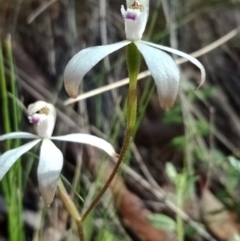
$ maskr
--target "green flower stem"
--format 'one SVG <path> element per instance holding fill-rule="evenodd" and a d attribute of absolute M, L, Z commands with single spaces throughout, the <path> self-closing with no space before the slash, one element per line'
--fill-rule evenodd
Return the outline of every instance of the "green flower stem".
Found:
<path fill-rule="evenodd" d="M 82 217 L 82 222 L 85 222 L 84 221 L 104 194 L 114 178 L 123 160 L 128 149 L 133 132 L 136 120 L 137 108 L 137 77 L 139 72 L 140 64 L 140 53 L 134 43 L 132 43 L 127 46 L 127 62 L 129 77 L 129 87 L 127 107 L 127 126 L 123 143 L 121 151 L 117 162 L 112 172 L 107 181 L 99 193 L 94 199 Z"/>
<path fill-rule="evenodd" d="M 127 61 L 129 76 L 129 90 L 128 95 L 127 122 L 127 130 L 131 130 L 133 131 L 135 124 L 136 120 L 137 108 L 137 79 L 139 71 L 140 65 L 140 53 L 134 43 L 131 43 L 131 44 L 127 46 Z"/>
<path fill-rule="evenodd" d="M 59 191 L 60 195 L 61 198 L 67 210 L 75 222 L 76 222 L 78 230 L 79 238 L 80 241 L 84 241 L 84 234 L 83 230 L 82 221 L 81 217 L 73 201 L 70 196 L 67 192 L 61 179 L 59 179 L 58 186 Z"/>

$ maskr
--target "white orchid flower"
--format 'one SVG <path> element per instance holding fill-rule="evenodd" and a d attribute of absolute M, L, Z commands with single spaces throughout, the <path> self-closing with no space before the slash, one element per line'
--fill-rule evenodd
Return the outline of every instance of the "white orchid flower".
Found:
<path fill-rule="evenodd" d="M 78 93 L 79 86 L 86 73 L 102 59 L 113 52 L 133 42 L 136 46 L 143 56 L 156 84 L 160 101 L 160 105 L 165 109 L 171 108 L 175 101 L 179 88 L 180 75 L 179 70 L 174 60 L 169 55 L 164 52 L 165 51 L 175 54 L 187 59 L 199 68 L 201 72 L 201 79 L 199 87 L 203 84 L 206 76 L 204 68 L 198 60 L 187 54 L 177 50 L 167 47 L 144 41 L 141 40 L 148 18 L 149 0 L 127 0 L 127 11 L 122 5 L 121 10 L 125 23 L 126 40 L 113 44 L 88 48 L 82 50 L 71 59 L 67 65 L 64 74 L 64 81 L 66 90 L 71 97 L 76 98 Z"/>
<path fill-rule="evenodd" d="M 51 136 L 55 126 L 56 114 L 55 107 L 51 104 L 42 101 L 38 101 L 28 106 L 29 122 L 35 124 L 38 135 L 25 132 L 15 132 L 6 134 L 0 136 L 0 141 L 19 138 L 26 139 L 34 139 L 34 140 L 17 148 L 8 151 L 0 156 L 0 181 L 11 167 L 23 154 L 27 152 L 37 144 L 42 141 L 40 150 L 39 163 L 37 172 L 40 189 L 44 202 L 49 206 L 51 203 L 55 194 L 58 179 L 63 166 L 63 154 L 55 145 L 52 140 L 66 141 L 91 145 L 101 149 L 111 156 L 116 156 L 115 151 L 112 145 L 106 141 L 100 138 L 87 134 L 70 134 L 62 136 Z"/>

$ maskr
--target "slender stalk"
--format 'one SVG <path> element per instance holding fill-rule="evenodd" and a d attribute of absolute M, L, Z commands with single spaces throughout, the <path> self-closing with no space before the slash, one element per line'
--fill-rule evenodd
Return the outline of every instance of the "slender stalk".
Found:
<path fill-rule="evenodd" d="M 127 63 L 129 75 L 129 86 L 127 107 L 127 126 L 123 143 L 121 151 L 117 162 L 111 174 L 103 187 L 100 191 L 99 193 L 94 199 L 82 217 L 82 222 L 85 222 L 84 221 L 104 194 L 110 185 L 114 178 L 120 166 L 124 159 L 124 158 L 129 146 L 133 132 L 136 120 L 137 108 L 137 77 L 139 72 L 140 64 L 140 54 L 135 44 L 133 43 L 132 43 L 127 46 Z"/>
<path fill-rule="evenodd" d="M 177 204 L 180 209 L 182 209 L 183 198 L 182 194 L 184 182 L 183 174 L 180 174 L 179 178 L 178 183 L 176 183 L 177 200 Z M 184 241 L 184 224 L 182 218 L 178 213 L 176 217 L 177 227 L 177 235 L 178 241 Z"/>
<path fill-rule="evenodd" d="M 11 37 L 12 36 L 8 35 L 5 42 L 7 58 L 8 62 L 7 64 L 8 64 L 10 71 L 11 88 L 11 92 L 13 95 L 13 96 L 17 98 L 18 97 L 15 74 L 13 58 L 12 45 L 11 41 Z M 19 119 L 20 121 L 19 114 L 19 110 L 16 101 L 16 99 L 13 99 L 13 103 L 14 125 L 14 131 L 18 131 L 19 129 Z M 16 147 L 20 144 L 18 139 L 15 141 L 17 142 Z"/>
<path fill-rule="evenodd" d="M 183 221 L 181 217 L 179 217 L 181 216 L 177 214 L 176 220 L 177 222 L 177 231 L 178 241 L 184 241 L 184 232 L 183 225 L 184 227 L 183 222 Z"/>
<path fill-rule="evenodd" d="M 116 174 L 124 158 L 126 152 L 128 148 L 129 144 L 132 134 L 132 129 L 130 130 L 126 130 L 125 138 L 124 139 L 122 148 L 120 153 L 119 158 L 112 172 L 107 181 L 96 197 L 94 199 L 88 208 L 85 212 L 82 217 L 82 222 L 84 222 L 84 221 L 104 194 L 107 189 L 110 185 Z"/>
<path fill-rule="evenodd" d="M 5 77 L 4 64 L 3 59 L 2 46 L 1 39 L 0 41 L 0 78 L 1 90 L 2 104 L 2 108 L 3 112 L 2 112 L 4 119 L 4 131 L 7 133 L 11 131 L 9 114 L 9 110 L 7 94 L 6 78 Z M 6 140 L 7 145 L 6 146 L 7 149 L 10 149 L 10 140 Z"/>
<path fill-rule="evenodd" d="M 62 183 L 61 179 L 59 179 L 58 186 L 60 195 L 63 202 L 66 208 L 73 219 L 76 223 L 78 229 L 79 239 L 80 241 L 84 241 L 84 235 L 82 223 L 82 219 L 73 201 L 70 196 L 67 192 L 65 188 L 63 183 Z"/>

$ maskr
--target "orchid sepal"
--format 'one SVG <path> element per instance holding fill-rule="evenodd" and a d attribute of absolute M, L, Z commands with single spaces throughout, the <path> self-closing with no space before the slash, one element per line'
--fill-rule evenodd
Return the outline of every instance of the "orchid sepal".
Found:
<path fill-rule="evenodd" d="M 141 42 L 137 42 L 136 45 L 143 56 L 148 67 L 152 75 L 156 85 L 160 104 L 163 109 L 168 111 L 172 107 L 175 101 L 179 89 L 180 73 L 178 67 L 172 58 L 167 54 L 162 51 L 153 48 Z"/>
<path fill-rule="evenodd" d="M 12 166 L 23 154 L 27 152 L 41 141 L 41 139 L 37 139 L 37 140 L 32 141 L 25 144 L 19 147 L 9 150 L 1 155 L 0 158 L 0 181 Z"/>
<path fill-rule="evenodd" d="M 106 45 L 87 48 L 82 50 L 75 55 L 68 63 L 65 69 L 64 74 L 64 82 L 65 88 L 67 92 L 71 97 L 76 98 L 79 90 L 79 87 L 83 78 L 88 71 L 92 68 L 101 60 L 108 55 L 125 46 L 130 43 L 130 42 L 126 40 L 124 41 L 113 44 Z"/>
<path fill-rule="evenodd" d="M 143 43 L 158 49 L 175 54 L 182 57 L 186 59 L 190 62 L 192 63 L 200 69 L 201 73 L 201 77 L 199 85 L 198 84 L 197 89 L 201 87 L 204 83 L 206 78 L 206 72 L 204 66 L 195 58 L 190 55 L 178 50 L 168 47 L 160 45 L 145 41 L 140 41 Z"/>
<path fill-rule="evenodd" d="M 71 142 L 84 144 L 88 144 L 98 148 L 106 152 L 108 155 L 113 157 L 117 155 L 112 145 L 108 142 L 103 139 L 97 137 L 92 135 L 79 133 L 73 133 L 75 134 L 70 134 L 62 136 L 52 136 L 51 139 L 53 140 L 66 141 Z"/>
<path fill-rule="evenodd" d="M 0 141 L 2 141 L 10 139 L 35 139 L 39 138 L 39 136 L 26 132 L 14 132 L 6 134 L 0 136 Z"/>
<path fill-rule="evenodd" d="M 45 204 L 49 207 L 52 202 L 56 191 L 57 184 L 63 165 L 63 155 L 61 151 L 55 146 L 51 140 L 47 139 L 43 139 L 40 151 L 38 170 L 37 171 L 39 185 L 41 194 L 43 198 Z"/>

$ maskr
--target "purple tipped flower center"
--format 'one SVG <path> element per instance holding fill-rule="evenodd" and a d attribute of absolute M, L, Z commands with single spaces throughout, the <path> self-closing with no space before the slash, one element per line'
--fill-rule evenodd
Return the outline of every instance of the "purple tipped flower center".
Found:
<path fill-rule="evenodd" d="M 137 14 L 130 12 L 129 11 L 126 15 L 126 19 L 129 19 L 135 21 L 137 17 Z"/>
<path fill-rule="evenodd" d="M 28 118 L 30 123 L 35 124 L 39 124 L 40 120 L 40 118 L 35 116 L 29 116 Z"/>

